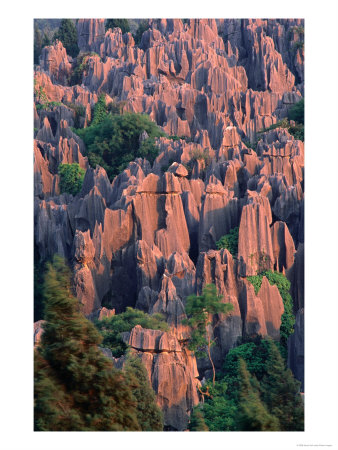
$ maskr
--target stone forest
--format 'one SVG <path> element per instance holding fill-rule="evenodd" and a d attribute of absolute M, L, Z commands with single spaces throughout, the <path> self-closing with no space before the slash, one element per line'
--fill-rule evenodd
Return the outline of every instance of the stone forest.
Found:
<path fill-rule="evenodd" d="M 304 23 L 303 19 L 35 19 L 34 28 L 34 430 L 41 431 L 304 431 Z"/>

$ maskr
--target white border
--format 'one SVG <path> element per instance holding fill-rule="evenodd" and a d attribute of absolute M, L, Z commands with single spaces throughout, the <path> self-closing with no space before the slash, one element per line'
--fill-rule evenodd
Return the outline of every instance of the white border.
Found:
<path fill-rule="evenodd" d="M 1 409 L 3 413 L 0 447 L 6 450 L 54 450 L 106 448 L 132 449 L 166 449 L 190 447 L 196 449 L 212 448 L 235 450 L 257 449 L 284 450 L 296 448 L 298 444 L 313 446 L 330 444 L 337 449 L 337 333 L 335 329 L 337 325 L 337 192 L 335 180 L 337 176 L 337 40 L 336 23 L 338 16 L 336 2 L 327 0 L 319 2 L 284 0 L 280 2 L 243 0 L 238 2 L 212 1 L 197 2 L 172 0 L 164 5 L 157 1 L 116 3 L 60 0 L 56 2 L 35 1 L 33 5 L 20 1 L 2 7 L 1 48 L 1 169 L 2 206 L 1 224 L 2 326 Z M 33 128 L 32 99 L 33 18 L 80 17 L 112 17 L 136 18 L 147 17 L 238 17 L 298 17 L 305 18 L 306 78 L 306 245 L 306 314 L 305 318 L 306 334 L 306 431 L 302 433 L 54 433 L 33 433 L 32 384 L 32 325 L 33 317 L 32 294 L 33 225 L 32 132 Z"/>

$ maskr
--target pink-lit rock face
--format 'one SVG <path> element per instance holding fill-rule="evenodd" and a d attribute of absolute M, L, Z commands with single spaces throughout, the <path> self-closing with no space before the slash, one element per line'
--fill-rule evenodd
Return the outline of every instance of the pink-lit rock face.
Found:
<path fill-rule="evenodd" d="M 172 334 L 158 330 L 154 330 L 144 329 L 140 326 L 135 326 L 131 332 L 124 335 L 124 340 L 131 346 L 131 351 L 140 357 L 147 370 L 149 378 L 156 395 L 158 405 L 160 406 L 164 414 L 164 424 L 178 430 L 184 430 L 187 426 L 190 412 L 198 402 L 197 387 L 200 383 L 197 378 L 198 374 L 195 358 L 188 349 L 180 345 L 176 337 Z"/>
<path fill-rule="evenodd" d="M 130 305 L 150 314 L 161 313 L 171 329 L 168 333 L 134 327 L 127 341 L 145 364 L 159 404 L 164 412 L 165 424 L 171 429 L 186 430 L 191 410 L 198 402 L 196 386 L 211 367 L 208 362 L 197 360 L 186 346 L 190 331 L 184 323 L 186 299 L 191 294 L 200 295 L 207 284 L 214 283 L 224 303 L 232 303 L 232 313 L 213 317 L 215 345 L 212 351 L 217 370 L 221 367 L 225 356 L 243 335 L 263 335 L 279 340 L 279 329 L 284 308 L 278 289 L 264 278 L 258 294 L 246 278 L 265 270 L 284 272 L 291 283 L 291 292 L 297 317 L 296 332 L 290 343 L 289 365 L 301 380 L 302 367 L 297 359 L 302 353 L 304 289 L 304 143 L 280 126 L 265 132 L 261 131 L 287 118 L 288 110 L 304 96 L 304 53 L 300 31 L 304 24 L 301 19 L 193 19 L 184 23 L 179 19 L 150 19 L 138 46 L 131 33 L 122 33 L 120 29 L 105 30 L 104 19 L 78 19 L 78 45 L 81 52 L 90 52 L 78 85 L 70 86 L 69 80 L 76 67 L 76 60 L 69 57 L 63 43 L 59 42 L 42 49 L 39 67 L 35 65 L 34 146 L 34 238 L 38 262 L 46 261 L 56 253 L 64 257 L 71 267 L 74 292 L 79 300 L 82 312 L 89 318 L 108 317 L 122 312 Z M 119 103 L 122 112 L 147 114 L 167 135 L 154 140 L 159 153 L 152 164 L 139 156 L 111 181 L 103 167 L 89 167 L 87 147 L 73 129 L 88 127 L 93 117 L 93 108 L 103 93 L 107 103 Z M 60 193 L 59 164 L 78 163 L 86 172 L 81 191 L 75 196 Z M 237 226 L 239 231 L 237 252 L 217 248 L 217 242 Z M 41 106 L 37 93 L 45 93 L 45 100 L 50 106 Z M 40 320 L 36 325 L 36 340 L 42 331 Z M 140 133 L 139 141 L 146 138 L 145 133 Z"/>

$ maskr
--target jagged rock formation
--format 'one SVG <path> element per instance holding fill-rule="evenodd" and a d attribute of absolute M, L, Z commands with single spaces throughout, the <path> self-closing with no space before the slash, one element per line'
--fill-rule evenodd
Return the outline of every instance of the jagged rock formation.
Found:
<path fill-rule="evenodd" d="M 138 47 L 130 33 L 123 34 L 119 28 L 105 32 L 103 19 L 80 19 L 77 24 L 80 50 L 98 53 L 87 58 L 88 66 L 79 85 L 69 86 L 69 75 L 75 67 L 61 43 L 44 48 L 35 76 L 35 89 L 43 89 L 49 102 L 62 102 L 61 106 L 35 109 L 34 177 L 35 199 L 34 205 L 35 243 L 40 261 L 59 253 L 72 265 L 74 289 L 85 315 L 90 318 L 111 314 L 103 308 L 120 312 L 130 305 L 149 313 L 162 312 L 171 328 L 170 334 L 134 328 L 127 341 L 145 364 L 168 428 L 185 429 L 191 409 L 197 402 L 196 377 L 211 368 L 206 361 L 195 361 L 185 346 L 190 331 L 181 323 L 185 316 L 185 299 L 192 293 L 200 294 L 207 283 L 215 283 L 225 302 L 230 302 L 234 308 L 229 316 L 216 318 L 220 322 L 215 331 L 216 345 L 213 350 L 216 366 L 220 366 L 224 356 L 243 334 L 259 334 L 278 339 L 283 303 L 276 287 L 270 285 L 265 277 L 258 295 L 246 278 L 264 269 L 284 271 L 291 281 L 297 319 L 294 336 L 290 341 L 289 363 L 298 378 L 302 377 L 301 357 L 303 292 L 304 144 L 280 127 L 258 135 L 259 131 L 286 117 L 288 109 L 303 96 L 303 50 L 299 44 L 302 22 L 298 20 L 228 20 L 194 19 L 184 23 L 178 19 L 150 20 Z M 190 138 L 174 140 L 164 136 L 156 140 L 160 152 L 152 166 L 147 160 L 136 159 L 111 183 L 102 167 L 89 168 L 84 143 L 71 129 L 77 120 L 76 106 L 84 109 L 79 125 L 84 126 L 91 120 L 91 109 L 102 92 L 108 101 L 120 102 L 123 112 L 147 113 L 167 134 Z M 68 194 L 60 195 L 58 164 L 78 162 L 86 171 L 82 189 L 75 197 Z M 226 250 L 216 250 L 217 241 L 235 227 L 239 227 L 238 255 L 234 256 Z"/>
<path fill-rule="evenodd" d="M 135 326 L 130 333 L 124 333 L 124 341 L 131 347 L 133 353 L 137 354 L 141 359 L 147 370 L 149 378 L 157 397 L 157 401 L 164 414 L 164 426 L 170 429 L 183 430 L 187 427 L 189 416 L 187 412 L 191 410 L 198 402 L 198 398 L 196 386 L 200 384 L 198 378 L 198 373 L 195 359 L 189 350 L 181 346 L 175 336 L 169 333 L 161 331 L 144 329 L 140 326 Z"/>

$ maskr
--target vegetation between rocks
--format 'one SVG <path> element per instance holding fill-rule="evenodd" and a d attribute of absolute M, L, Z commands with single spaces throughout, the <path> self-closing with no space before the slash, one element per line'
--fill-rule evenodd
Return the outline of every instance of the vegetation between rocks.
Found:
<path fill-rule="evenodd" d="M 211 354 L 211 347 L 215 345 L 215 338 L 212 333 L 219 324 L 219 320 L 215 322 L 213 320 L 213 316 L 217 314 L 226 314 L 233 310 L 233 305 L 230 303 L 222 303 L 223 297 L 217 293 L 216 287 L 213 283 L 205 286 L 200 297 L 194 294 L 187 297 L 185 310 L 188 318 L 183 321 L 183 323 L 191 327 L 191 334 L 189 339 L 188 348 L 193 351 L 197 357 L 204 357 L 206 352 L 212 367 L 213 373 L 213 383 L 215 383 L 215 368 Z"/>
<path fill-rule="evenodd" d="M 212 431 L 302 431 L 304 427 L 304 407 L 299 391 L 299 382 L 295 380 L 290 370 L 285 367 L 285 363 L 275 343 L 270 339 L 255 337 L 230 350 L 225 359 L 222 370 L 217 373 L 217 380 L 213 385 L 210 381 L 203 385 L 201 390 L 204 394 L 201 403 L 194 409 L 189 426 L 190 431 L 200 430 L 207 428 Z"/>
<path fill-rule="evenodd" d="M 101 96 L 94 109 L 93 119 L 91 124 L 88 128 L 74 130 L 84 141 L 89 162 L 92 167 L 99 165 L 103 167 L 111 180 L 126 168 L 129 163 L 138 157 L 147 158 L 152 164 L 159 153 L 159 149 L 155 142 L 155 137 L 165 136 L 165 134 L 147 115 L 131 113 L 117 114 L 115 110 L 111 111 L 107 106 L 104 96 Z"/>
<path fill-rule="evenodd" d="M 74 195 L 74 196 L 79 193 L 82 187 L 83 181 L 85 174 L 85 170 L 80 167 L 78 163 L 74 163 L 70 164 L 60 164 L 58 168 L 58 172 L 60 177 L 60 193 L 68 193 Z"/>
<path fill-rule="evenodd" d="M 126 311 L 108 318 L 104 318 L 95 322 L 97 328 L 103 337 L 103 341 L 102 345 L 110 349 L 114 357 L 119 357 L 126 353 L 128 347 L 122 339 L 121 334 L 123 332 L 130 332 L 136 325 L 140 325 L 144 328 L 158 330 L 169 331 L 169 327 L 161 314 L 156 314 L 150 315 L 142 311 L 127 307 Z"/>
<path fill-rule="evenodd" d="M 227 249 L 231 253 L 233 257 L 237 257 L 238 249 L 238 243 L 239 227 L 235 227 L 229 231 L 229 233 L 221 237 L 216 243 L 217 248 L 218 250 L 223 249 Z"/>
<path fill-rule="evenodd" d="M 116 370 L 111 361 L 103 355 L 99 347 L 102 341 L 102 337 L 94 325 L 80 313 L 78 300 L 71 294 L 71 272 L 61 257 L 55 256 L 52 263 L 48 263 L 43 289 L 45 298 L 45 317 L 44 332 L 34 354 L 34 430 L 39 431 L 141 431 L 162 430 L 163 426 L 162 414 L 156 404 L 154 395 L 151 389 L 147 375 L 141 362 L 128 356 L 124 371 Z"/>
<path fill-rule="evenodd" d="M 287 342 L 288 338 L 294 331 L 295 317 L 293 313 L 293 301 L 290 292 L 290 283 L 286 276 L 279 272 L 275 272 L 271 271 L 265 271 L 255 276 L 250 276 L 246 278 L 254 287 L 256 296 L 260 289 L 263 277 L 266 277 L 271 285 L 276 285 L 282 298 L 284 306 L 284 312 L 281 319 L 280 336 L 280 343 L 282 355 L 286 358 L 287 352 Z"/>

